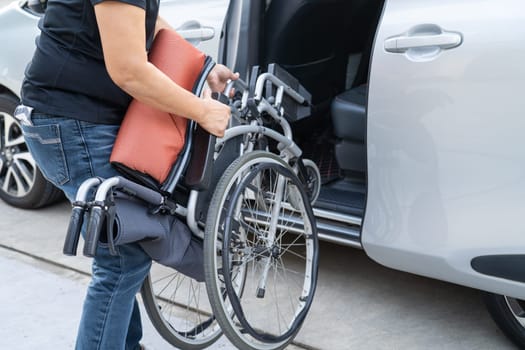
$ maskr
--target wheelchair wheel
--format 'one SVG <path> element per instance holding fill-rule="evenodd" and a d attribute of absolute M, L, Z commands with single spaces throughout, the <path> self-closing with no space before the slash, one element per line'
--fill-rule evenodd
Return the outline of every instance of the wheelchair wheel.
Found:
<path fill-rule="evenodd" d="M 306 177 L 306 182 L 305 184 L 306 192 L 312 204 L 313 205 L 317 199 L 320 193 L 321 185 L 321 177 L 319 169 L 315 162 L 309 159 L 303 159 L 303 163 L 305 172 L 304 176 Z M 297 163 L 294 167 L 294 170 L 297 174 L 298 170 Z"/>
<path fill-rule="evenodd" d="M 310 201 L 302 184 L 291 167 L 274 154 L 256 151 L 245 154 L 230 165 L 221 178 L 216 188 L 208 211 L 204 245 L 206 286 L 213 311 L 224 333 L 238 349 L 281 349 L 291 342 L 299 330 L 312 303 L 317 281 L 318 249 L 317 231 Z M 290 200 L 293 196 L 293 206 Z"/>
<path fill-rule="evenodd" d="M 202 349 L 214 343 L 222 334 L 221 330 L 211 311 L 204 283 L 200 283 L 172 269 L 154 263 L 150 274 L 143 283 L 141 294 L 146 311 L 155 328 L 167 342 L 178 348 L 185 349 Z"/>

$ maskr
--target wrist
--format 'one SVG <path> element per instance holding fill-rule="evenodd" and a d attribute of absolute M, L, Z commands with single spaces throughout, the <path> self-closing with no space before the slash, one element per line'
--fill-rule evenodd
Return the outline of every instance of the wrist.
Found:
<path fill-rule="evenodd" d="M 202 122 L 206 115 L 206 105 L 204 100 L 196 96 L 194 96 L 195 100 L 195 103 L 193 103 L 192 113 L 193 114 L 188 117 L 193 120 L 199 124 Z"/>

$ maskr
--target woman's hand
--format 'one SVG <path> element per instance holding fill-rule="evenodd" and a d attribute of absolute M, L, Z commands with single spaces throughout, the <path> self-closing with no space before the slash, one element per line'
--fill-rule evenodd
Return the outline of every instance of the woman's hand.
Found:
<path fill-rule="evenodd" d="M 204 113 L 197 121 L 199 125 L 212 134 L 219 137 L 224 136 L 224 132 L 228 125 L 228 122 L 231 116 L 231 112 L 230 107 L 211 98 L 211 92 L 223 92 L 228 82 L 239 78 L 239 73 L 234 73 L 227 67 L 221 64 L 216 64 L 208 76 L 207 81 L 208 85 L 211 90 L 207 89 L 203 92 Z M 232 97 L 234 92 L 232 88 L 231 94 Z"/>
<path fill-rule="evenodd" d="M 231 80 L 235 80 L 239 78 L 239 73 L 233 73 L 230 69 L 225 66 L 221 64 L 216 64 L 208 76 L 207 81 L 208 85 L 213 92 L 223 92 L 227 84 Z"/>
<path fill-rule="evenodd" d="M 202 98 L 203 105 L 202 114 L 199 118 L 195 120 L 200 126 L 213 135 L 220 137 L 224 136 L 224 132 L 228 125 L 228 122 L 231 116 L 231 112 L 230 107 L 216 100 L 212 99 L 210 89 L 205 89 Z"/>

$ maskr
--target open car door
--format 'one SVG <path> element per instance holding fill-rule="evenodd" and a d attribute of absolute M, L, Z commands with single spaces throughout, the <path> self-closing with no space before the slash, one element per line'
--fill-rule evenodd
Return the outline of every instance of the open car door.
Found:
<path fill-rule="evenodd" d="M 525 35 L 523 3 L 519 1 L 509 0 L 479 3 L 451 0 L 428 1 L 400 0 L 387 1 L 375 40 L 370 75 L 367 134 L 368 180 L 368 196 L 362 234 L 363 247 L 371 258 L 389 267 L 525 300 L 525 179 L 524 174 L 525 144 L 523 140 L 525 100 L 521 95 L 525 74 L 525 46 L 515 46 Z"/>

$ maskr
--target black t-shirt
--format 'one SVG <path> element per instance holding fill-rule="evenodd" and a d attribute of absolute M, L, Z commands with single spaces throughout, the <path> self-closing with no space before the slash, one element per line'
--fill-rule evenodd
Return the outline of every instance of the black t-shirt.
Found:
<path fill-rule="evenodd" d="M 35 109 L 35 111 L 92 122 L 106 124 L 119 124 L 131 100 L 130 96 L 113 83 L 105 67 L 100 37 L 93 6 L 105 0 L 49 0 L 44 17 L 39 21 L 40 35 L 36 41 L 36 50 L 32 60 L 26 69 L 25 78 L 22 87 L 22 103 Z M 147 51 L 151 45 L 159 7 L 158 0 L 117 0 L 143 8 L 146 12 L 146 25 Z M 114 20 L 119 20 L 117 12 Z"/>

